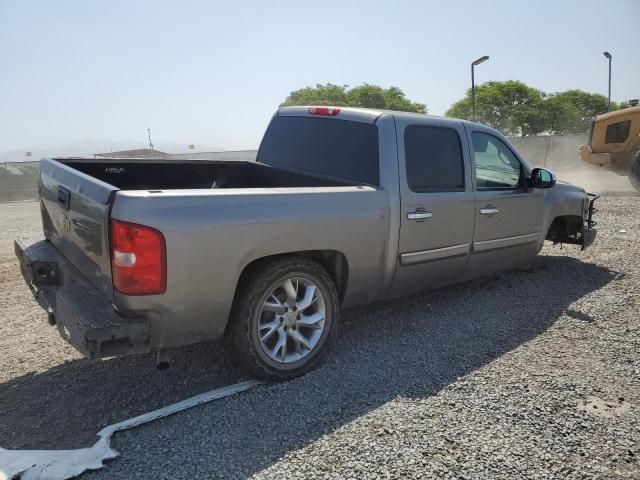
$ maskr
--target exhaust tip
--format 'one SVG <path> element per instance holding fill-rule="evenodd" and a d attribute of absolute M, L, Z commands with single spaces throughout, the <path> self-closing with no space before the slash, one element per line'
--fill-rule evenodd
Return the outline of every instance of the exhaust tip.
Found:
<path fill-rule="evenodd" d="M 157 363 L 156 368 L 159 370 L 164 370 L 168 369 L 170 364 L 169 363 L 168 361 L 165 361 Z"/>
<path fill-rule="evenodd" d="M 169 367 L 170 363 L 169 362 L 170 358 L 169 351 L 165 348 L 158 348 L 157 352 L 156 361 L 156 368 L 159 370 L 165 370 Z"/>

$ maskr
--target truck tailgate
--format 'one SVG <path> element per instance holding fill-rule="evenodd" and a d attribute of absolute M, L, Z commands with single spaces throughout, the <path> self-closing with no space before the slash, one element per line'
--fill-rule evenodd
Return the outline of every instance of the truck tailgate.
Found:
<path fill-rule="evenodd" d="M 110 198 L 117 188 L 54 160 L 45 159 L 40 162 L 40 173 L 39 186 L 44 232 L 45 236 L 70 263 L 90 282 L 109 299 L 113 297 L 109 248 L 109 218 Z"/>

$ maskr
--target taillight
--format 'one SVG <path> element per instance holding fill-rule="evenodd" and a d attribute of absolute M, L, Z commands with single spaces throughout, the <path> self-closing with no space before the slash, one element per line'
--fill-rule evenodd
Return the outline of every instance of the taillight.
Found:
<path fill-rule="evenodd" d="M 148 295 L 161 294 L 166 291 L 166 252 L 164 236 L 158 231 L 150 227 L 111 219 L 110 225 L 110 241 L 113 287 L 117 292 L 127 295 Z"/>
<path fill-rule="evenodd" d="M 336 107 L 310 107 L 309 106 L 308 111 L 309 114 L 329 116 L 335 116 L 339 114 L 341 110 L 340 108 Z"/>

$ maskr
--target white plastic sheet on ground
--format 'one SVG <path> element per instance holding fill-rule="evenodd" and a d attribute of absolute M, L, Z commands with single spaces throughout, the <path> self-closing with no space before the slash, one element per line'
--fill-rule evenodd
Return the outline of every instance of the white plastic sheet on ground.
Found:
<path fill-rule="evenodd" d="M 260 381 L 251 380 L 207 392 L 145 414 L 106 427 L 97 434 L 99 439 L 92 447 L 72 450 L 9 450 L 0 448 L 0 480 L 10 480 L 16 478 L 23 480 L 62 480 L 77 476 L 87 470 L 101 469 L 104 461 L 117 457 L 118 453 L 110 447 L 110 439 L 115 432 L 131 428 L 193 407 L 205 403 L 247 390 L 261 383 Z"/>

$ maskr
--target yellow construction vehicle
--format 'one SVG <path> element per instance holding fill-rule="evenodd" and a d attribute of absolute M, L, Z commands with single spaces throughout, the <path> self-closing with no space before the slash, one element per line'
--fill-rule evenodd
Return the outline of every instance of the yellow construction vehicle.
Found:
<path fill-rule="evenodd" d="M 636 190 L 640 191 L 640 107 L 637 99 L 629 102 L 629 107 L 597 116 L 592 122 L 589 130 L 588 145 L 579 145 L 579 156 L 581 160 L 592 164 L 604 167 L 620 175 L 628 175 L 631 183 Z"/>

